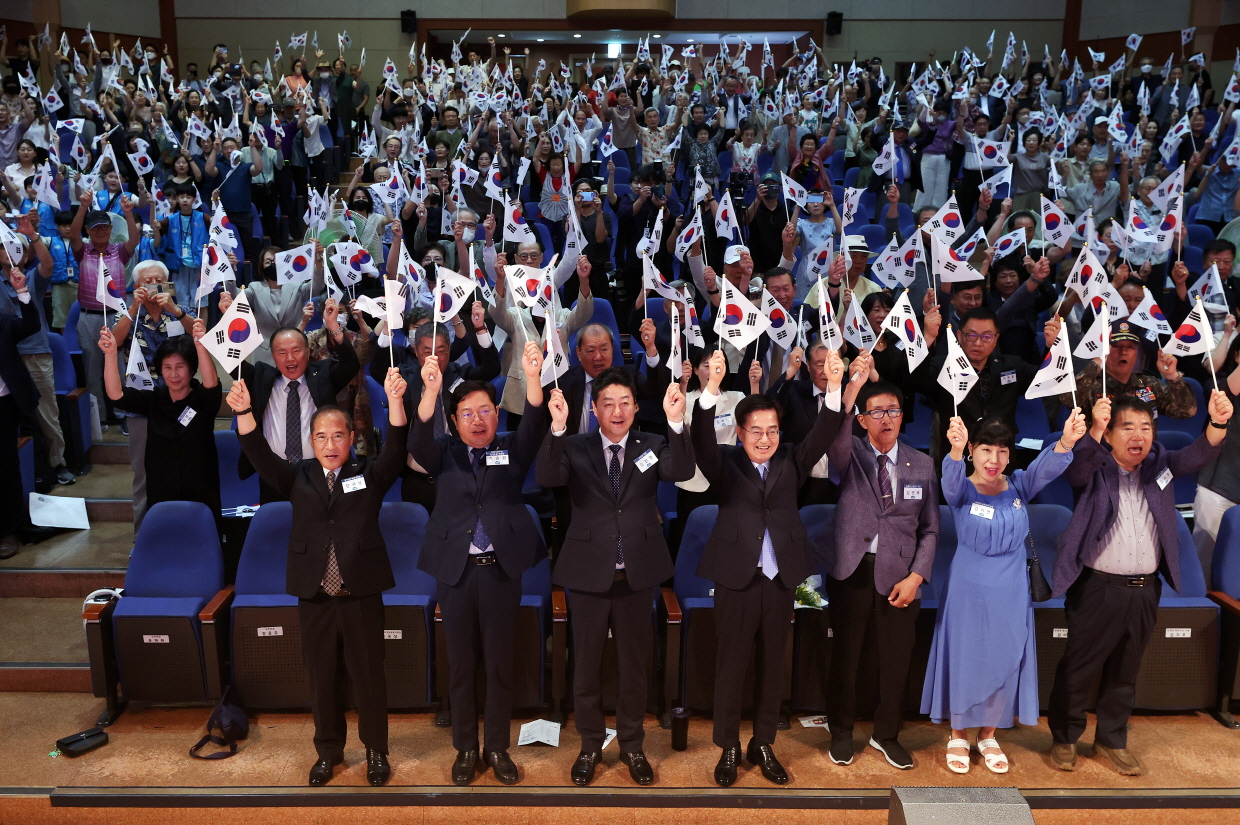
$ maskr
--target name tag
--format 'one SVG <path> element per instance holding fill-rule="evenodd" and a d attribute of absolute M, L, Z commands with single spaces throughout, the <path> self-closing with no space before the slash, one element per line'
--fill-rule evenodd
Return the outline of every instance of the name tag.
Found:
<path fill-rule="evenodd" d="M 922 500 L 923 496 L 923 489 L 922 485 L 905 485 L 903 496 L 905 500 Z"/>
<path fill-rule="evenodd" d="M 1001 385 L 1007 385 L 1016 383 L 1017 379 L 1016 372 L 1014 370 L 1002 372 L 1000 377 Z"/>
<path fill-rule="evenodd" d="M 194 409 L 186 407 L 177 419 L 182 426 L 188 426 L 196 415 L 196 411 Z"/>
<path fill-rule="evenodd" d="M 365 489 L 366 487 L 366 482 L 363 476 L 356 476 L 341 480 L 341 485 L 343 493 L 349 493 Z"/>
<path fill-rule="evenodd" d="M 714 427 L 717 429 L 734 425 L 734 419 L 733 414 L 729 413 L 730 414 L 716 415 L 714 419 Z"/>
<path fill-rule="evenodd" d="M 994 513 L 994 507 L 977 502 L 976 502 L 971 505 L 970 514 L 979 516 L 988 519 L 993 519 Z"/>
<path fill-rule="evenodd" d="M 1168 484 L 1172 481 L 1174 477 L 1170 469 L 1166 468 L 1156 481 L 1160 490 L 1165 489 Z"/>
<path fill-rule="evenodd" d="M 485 454 L 486 466 L 507 466 L 509 463 L 509 454 L 505 449 L 500 451 L 490 451 Z"/>
<path fill-rule="evenodd" d="M 652 450 L 648 450 L 635 460 L 635 465 L 640 472 L 645 472 L 657 463 L 659 459 Z"/>
<path fill-rule="evenodd" d="M 463 383 L 464 379 L 459 376 L 448 388 L 449 393 L 453 392 L 459 385 Z"/>

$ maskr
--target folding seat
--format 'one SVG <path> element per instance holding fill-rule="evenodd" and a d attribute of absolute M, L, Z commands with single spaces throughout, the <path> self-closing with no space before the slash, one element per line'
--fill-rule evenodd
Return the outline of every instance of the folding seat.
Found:
<path fill-rule="evenodd" d="M 221 510 L 228 512 L 240 507 L 252 507 L 259 505 L 259 486 L 257 474 L 242 480 L 238 472 L 238 461 L 241 450 L 235 429 L 216 430 L 214 434 L 217 452 L 217 463 L 220 480 Z M 222 543 L 225 565 L 225 582 L 234 583 L 240 555 L 251 520 L 249 515 L 226 515 L 221 518 Z"/>
<path fill-rule="evenodd" d="M 1185 376 L 1182 381 L 1192 390 L 1196 403 L 1196 413 L 1189 419 L 1179 419 L 1168 416 L 1160 416 L 1158 420 L 1158 431 L 1163 432 L 1176 431 L 1186 433 L 1194 439 L 1202 433 L 1204 429 L 1208 412 L 1206 398 L 1201 384 L 1196 379 Z"/>
<path fill-rule="evenodd" d="M 384 502 L 381 507 L 379 522 L 396 585 L 383 593 L 385 651 L 384 658 L 388 706 L 392 708 L 415 708 L 429 706 L 433 701 L 434 671 L 434 644 L 435 578 L 417 568 L 428 516 L 424 506 L 406 502 Z"/>
<path fill-rule="evenodd" d="M 1240 506 L 1233 506 L 1224 513 L 1217 535 L 1212 560 L 1212 580 L 1214 589 L 1209 592 L 1209 598 L 1220 606 L 1220 639 L 1219 696 L 1214 715 L 1223 725 L 1240 728 L 1240 724 L 1231 713 L 1231 701 L 1240 694 Z"/>
<path fill-rule="evenodd" d="M 60 334 L 49 332 L 48 336 L 53 358 L 54 382 L 60 420 L 65 442 L 65 464 L 80 475 L 90 470 L 89 453 L 92 442 L 91 396 L 87 389 L 79 383 L 67 343 Z"/>

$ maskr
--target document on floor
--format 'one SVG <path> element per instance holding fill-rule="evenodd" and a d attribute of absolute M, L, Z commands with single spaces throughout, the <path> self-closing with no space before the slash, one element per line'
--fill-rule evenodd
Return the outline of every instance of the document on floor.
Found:
<path fill-rule="evenodd" d="M 29 513 L 32 524 L 41 527 L 53 527 L 73 529 L 90 529 L 85 498 L 45 495 L 31 492 L 29 496 Z"/>
<path fill-rule="evenodd" d="M 812 727 L 824 728 L 828 727 L 827 717 L 824 715 L 816 716 L 803 716 L 797 718 L 803 727 Z"/>
<path fill-rule="evenodd" d="M 545 744 L 554 747 L 558 747 L 561 727 L 558 723 L 543 719 L 538 719 L 522 725 L 519 733 L 518 746 L 537 744 Z"/>
<path fill-rule="evenodd" d="M 615 729 L 605 728 L 605 739 L 601 749 L 605 750 L 616 737 L 618 732 Z"/>

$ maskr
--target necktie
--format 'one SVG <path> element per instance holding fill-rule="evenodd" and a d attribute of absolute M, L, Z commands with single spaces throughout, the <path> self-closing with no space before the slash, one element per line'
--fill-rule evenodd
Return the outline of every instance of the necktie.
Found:
<path fill-rule="evenodd" d="M 889 460 L 887 456 L 879 454 L 878 459 L 877 479 L 881 496 L 881 509 L 886 510 L 893 502 L 892 488 L 889 471 L 887 465 Z"/>
<path fill-rule="evenodd" d="M 621 446 L 617 444 L 613 444 L 608 447 L 611 453 L 611 457 L 609 465 L 609 479 L 613 494 L 619 499 L 621 468 L 619 457 Z M 617 536 L 616 567 L 624 567 L 624 557 L 621 537 Z"/>
<path fill-rule="evenodd" d="M 895 152 L 896 158 L 896 183 L 901 185 L 904 181 L 903 162 L 903 153 L 901 149 L 897 147 Z"/>
<path fill-rule="evenodd" d="M 588 418 L 586 432 L 590 432 L 597 428 L 598 423 L 592 405 L 592 387 L 593 379 L 588 379 L 586 383 L 586 388 L 585 403 L 588 409 Z"/>
<path fill-rule="evenodd" d="M 773 580 L 778 574 L 778 565 L 768 528 L 764 533 L 762 540 L 760 563 L 759 567 L 767 578 Z M 765 483 L 769 468 L 768 464 L 762 464 L 757 467 L 765 497 Z"/>
<path fill-rule="evenodd" d="M 433 432 L 436 438 L 445 435 L 447 432 L 442 393 L 436 397 L 436 403 L 433 418 Z"/>
<path fill-rule="evenodd" d="M 336 596 L 343 588 L 343 582 L 334 548 L 334 541 L 329 539 L 328 550 L 328 558 L 325 573 L 321 583 L 322 589 L 330 596 Z M 326 475 L 326 481 L 330 496 L 334 489 L 336 478 L 335 471 L 329 471 Z"/>
<path fill-rule="evenodd" d="M 301 402 L 299 391 L 300 384 L 298 380 L 292 380 L 287 384 L 285 435 L 285 451 L 286 459 L 291 462 L 299 461 L 303 458 L 302 439 Z"/>
<path fill-rule="evenodd" d="M 485 552 L 491 544 L 480 516 L 476 522 L 472 541 L 472 545 L 478 549 Z M 482 465 L 482 457 L 486 452 L 485 448 L 471 448 L 472 464 L 475 477 L 478 476 L 479 469 Z"/>

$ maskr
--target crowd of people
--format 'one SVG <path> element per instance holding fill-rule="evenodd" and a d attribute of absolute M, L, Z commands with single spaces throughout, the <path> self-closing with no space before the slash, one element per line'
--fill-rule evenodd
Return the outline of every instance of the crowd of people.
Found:
<path fill-rule="evenodd" d="M 1025 550 L 1029 499 L 1062 474 L 1079 498 L 1061 542 L 1051 586 L 1066 597 L 1069 640 L 1049 703 L 1054 765 L 1072 771 L 1091 690 L 1099 681 L 1097 751 L 1125 775 L 1143 770 L 1126 743 L 1133 688 L 1163 584 L 1180 585 L 1172 477 L 1196 474 L 1195 537 L 1206 577 L 1222 512 L 1240 501 L 1240 447 L 1226 437 L 1240 383 L 1232 220 L 1240 206 L 1237 78 L 1216 90 L 1200 54 L 1159 67 L 1134 34 L 1118 61 L 1031 55 L 1010 36 L 1002 53 L 961 48 L 948 66 L 932 60 L 887 77 L 882 59 L 837 64 L 812 41 L 781 65 L 749 43 L 652 51 L 644 40 L 632 60 L 554 68 L 506 49 L 431 59 L 411 49 L 404 72 L 388 58 L 372 91 L 363 57 L 341 35 L 335 59 L 302 36 L 269 59 L 234 62 L 223 45 L 180 78 L 156 44 L 99 47 L 89 35 L 82 44 L 1 40 L 0 162 L 7 200 L 0 238 L 0 412 L 7 469 L 21 422 L 37 429 L 59 484 L 72 483 L 56 408 L 49 335 L 73 330 L 100 418 L 129 436 L 136 526 L 155 501 L 194 500 L 220 511 L 220 473 L 213 432 L 223 396 L 237 417 L 242 477 L 259 474 L 261 503 L 291 499 L 299 514 L 289 550 L 289 592 L 299 598 L 316 718 L 314 786 L 330 781 L 346 741 L 340 671 L 352 676 L 371 783 L 390 778 L 382 668 L 382 591 L 394 585 L 376 518 L 391 485 L 431 514 L 419 565 L 437 579 L 447 635 L 457 784 L 490 767 L 505 784 L 520 778 L 508 753 L 514 629 L 522 576 L 546 551 L 522 499 L 529 470 L 555 500 L 554 582 L 566 588 L 574 625 L 574 712 L 583 747 L 569 774 L 578 786 L 591 783 L 605 739 L 600 670 L 609 636 L 620 660 L 616 723 L 622 759 L 639 785 L 655 781 L 642 732 L 653 640 L 649 610 L 696 508 L 719 505 L 697 574 L 713 582 L 719 640 L 714 703 L 719 785 L 737 781 L 744 676 L 755 645 L 763 652 L 748 760 L 775 784 L 789 780 L 773 749 L 794 591 L 820 568 L 835 641 L 828 681 L 829 758 L 840 766 L 854 761 L 858 667 L 871 634 L 882 673 L 870 744 L 895 768 L 914 767 L 900 736 L 920 592 L 934 565 L 941 500 L 954 511 L 959 539 L 938 618 L 920 710 L 949 727 L 948 768 L 970 770 L 969 728 L 988 770 L 1009 770 L 996 730 L 1038 721 L 1037 662 Z M 237 371 L 212 340 L 241 309 L 262 338 Z M 1158 417 L 1192 418 L 1204 403 L 1207 421 L 1193 446 L 1170 451 L 1155 439 Z M 1029 397 L 1059 437 L 1043 450 L 1017 448 L 1019 406 Z M 840 504 L 831 548 L 814 556 L 798 507 Z M 677 485 L 677 520 L 667 540 L 656 501 L 660 481 Z M 0 558 L 13 556 L 22 514 L 6 507 Z M 915 449 L 903 435 L 918 414 L 931 416 L 928 451 Z M 485 746 L 480 749 L 474 674 L 486 671 Z M 47 92 L 34 79 L 42 60 L 55 70 Z"/>

